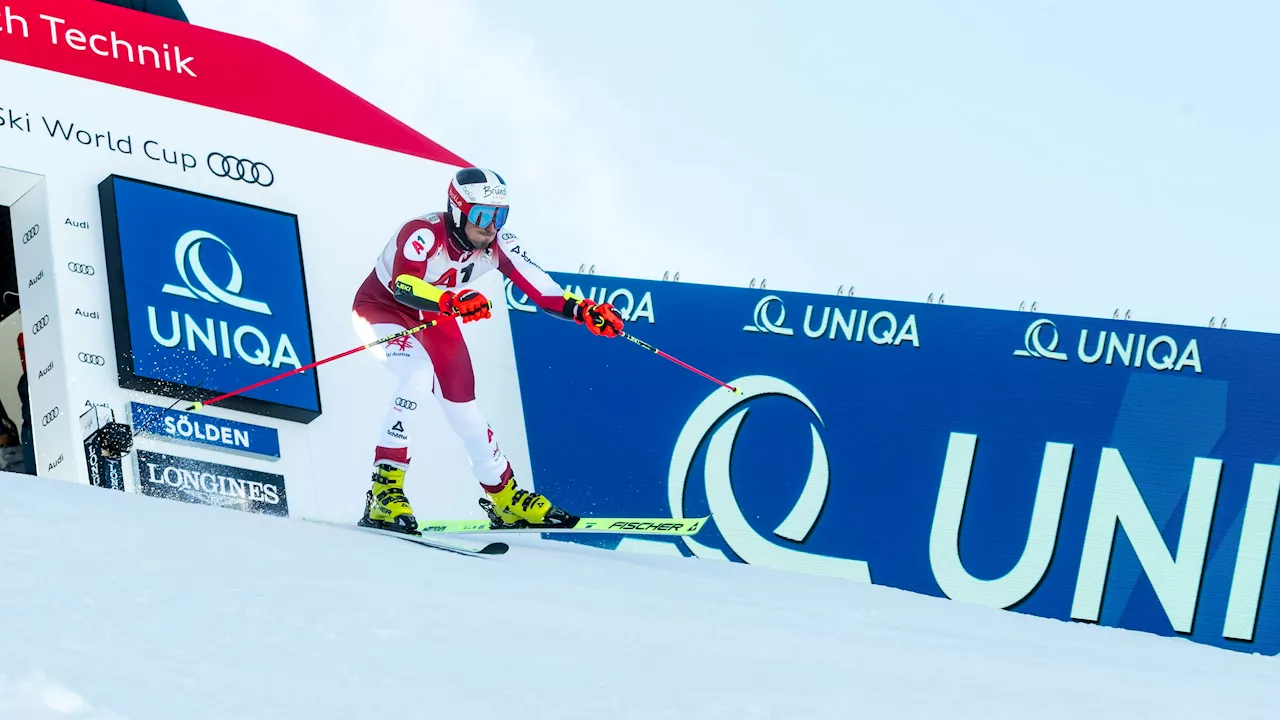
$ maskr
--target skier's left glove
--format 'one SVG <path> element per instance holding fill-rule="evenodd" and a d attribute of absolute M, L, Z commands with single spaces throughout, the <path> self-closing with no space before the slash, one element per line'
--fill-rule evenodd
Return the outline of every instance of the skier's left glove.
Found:
<path fill-rule="evenodd" d="M 624 325 L 615 308 L 609 303 L 597 303 L 589 298 L 583 298 L 574 306 L 573 313 L 575 322 L 586 326 L 593 334 L 606 337 L 616 337 L 622 332 Z"/>
<path fill-rule="evenodd" d="M 477 291 L 470 289 L 465 289 L 455 294 L 451 291 L 447 291 L 442 294 L 439 304 L 442 313 L 459 315 L 465 323 L 483 319 L 491 317 L 491 304 L 484 295 Z"/>

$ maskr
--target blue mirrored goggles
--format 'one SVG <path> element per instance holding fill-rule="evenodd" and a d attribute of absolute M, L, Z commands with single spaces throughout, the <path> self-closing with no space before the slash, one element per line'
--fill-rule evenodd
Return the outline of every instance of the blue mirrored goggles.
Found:
<path fill-rule="evenodd" d="M 493 224 L 496 229 L 501 229 L 505 224 L 508 214 L 508 207 L 503 207 L 480 205 L 473 205 L 469 212 L 467 218 L 470 223 L 481 229 L 485 229 Z"/>

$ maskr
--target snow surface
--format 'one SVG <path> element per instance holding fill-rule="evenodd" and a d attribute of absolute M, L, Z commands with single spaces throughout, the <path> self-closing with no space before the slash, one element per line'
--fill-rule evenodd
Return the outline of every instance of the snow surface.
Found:
<path fill-rule="evenodd" d="M 51 720 L 414 718 L 702 718 L 757 720 L 775 718 L 1280 718 L 1280 659 L 1204 647 L 1187 641 L 991 610 L 874 586 L 713 561 L 620 553 L 520 536 L 504 558 L 455 556 L 350 529 L 186 504 L 31 477 L 0 474 L 0 718 Z"/>

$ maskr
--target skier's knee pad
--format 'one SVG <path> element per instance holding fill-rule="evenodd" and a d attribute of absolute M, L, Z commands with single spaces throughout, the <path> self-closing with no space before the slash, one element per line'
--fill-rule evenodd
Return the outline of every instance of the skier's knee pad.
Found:
<path fill-rule="evenodd" d="M 480 409 L 478 401 L 456 402 L 441 398 L 440 403 L 451 426 L 460 437 L 488 435 L 489 427 Z"/>
<path fill-rule="evenodd" d="M 453 430 L 463 442 L 472 463 L 473 470 L 482 483 L 493 484 L 501 484 L 496 478 L 508 466 L 508 462 L 501 450 L 492 430 L 484 418 L 477 401 L 473 400 L 460 403 L 442 399 L 440 404 Z"/>

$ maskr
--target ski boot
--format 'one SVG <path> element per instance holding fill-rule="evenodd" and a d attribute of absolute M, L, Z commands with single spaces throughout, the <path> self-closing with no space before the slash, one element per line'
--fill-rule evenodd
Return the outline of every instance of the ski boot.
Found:
<path fill-rule="evenodd" d="M 388 464 L 379 464 L 372 478 L 372 487 L 366 494 L 365 512 L 358 525 L 409 534 L 418 534 L 417 523 L 411 506 L 404 493 L 405 470 Z"/>
<path fill-rule="evenodd" d="M 513 476 L 504 485 L 499 491 L 491 493 L 486 491 L 487 498 L 480 498 L 479 503 L 488 515 L 491 528 L 496 529 L 543 527 L 553 528 L 562 527 L 573 527 L 578 522 L 579 518 L 552 504 L 545 496 L 518 488 Z"/>

